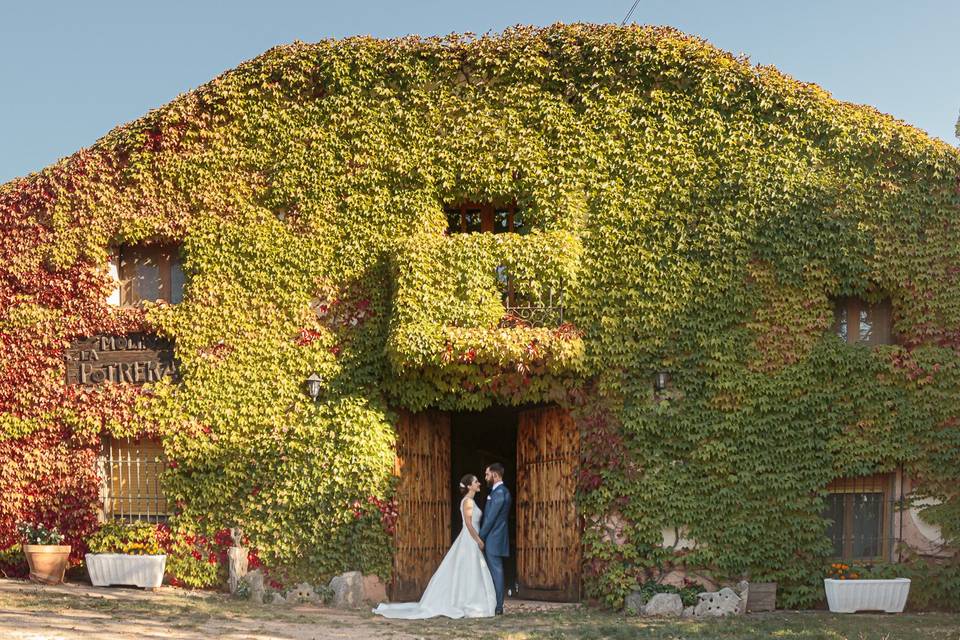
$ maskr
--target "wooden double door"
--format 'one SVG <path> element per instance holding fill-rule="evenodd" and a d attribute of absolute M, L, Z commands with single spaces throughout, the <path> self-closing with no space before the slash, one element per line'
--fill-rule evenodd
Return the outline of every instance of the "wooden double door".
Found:
<path fill-rule="evenodd" d="M 579 453 L 579 434 L 568 413 L 558 407 L 548 406 L 516 411 L 516 476 L 514 502 L 516 529 L 516 573 L 520 598 L 576 602 L 580 597 L 581 554 L 580 544 L 581 528 L 574 501 Z M 451 459 L 451 413 L 427 410 L 419 413 L 401 412 L 398 427 L 397 460 L 399 517 L 396 530 L 394 572 L 390 597 L 397 601 L 411 601 L 419 598 L 450 545 Z"/>

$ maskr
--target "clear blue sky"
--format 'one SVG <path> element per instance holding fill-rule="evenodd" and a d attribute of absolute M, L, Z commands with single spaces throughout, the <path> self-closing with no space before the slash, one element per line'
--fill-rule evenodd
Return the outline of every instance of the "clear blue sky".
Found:
<path fill-rule="evenodd" d="M 545 26 L 554 22 L 621 22 L 633 0 L 556 0 L 408 1 L 362 0 L 333 2 L 162 0 L 156 2 L 0 0 L 0 183 L 37 170 L 93 142 L 115 126 L 131 120 L 273 46 L 298 39 L 309 42 L 364 33 L 384 38 L 413 33 L 429 35 L 468 31 L 482 33 L 521 23 Z M 754 63 L 771 64 L 803 81 L 818 83 L 841 100 L 870 104 L 955 145 L 953 129 L 960 106 L 960 0 L 641 0 L 631 21 L 643 24 L 666 24 L 703 37 L 723 49 L 748 55 Z"/>

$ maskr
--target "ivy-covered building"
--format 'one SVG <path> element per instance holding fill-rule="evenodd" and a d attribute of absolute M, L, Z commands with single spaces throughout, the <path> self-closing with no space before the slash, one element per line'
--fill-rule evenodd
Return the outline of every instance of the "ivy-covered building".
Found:
<path fill-rule="evenodd" d="M 514 496 L 515 581 L 522 596 L 570 600 L 593 597 L 613 606 L 646 579 L 776 580 L 783 605 L 811 604 L 830 559 L 924 569 L 960 584 L 955 546 L 960 498 L 960 156 L 956 149 L 869 107 L 841 103 L 822 91 L 667 28 L 558 25 L 514 28 L 496 36 L 344 40 L 276 47 L 44 170 L 0 187 L 0 549 L 15 549 L 15 523 L 29 518 L 60 526 L 80 559 L 84 540 L 104 518 L 164 520 L 185 542 L 173 576 L 192 585 L 211 581 L 198 545 L 225 527 L 240 526 L 276 579 L 319 579 L 351 568 L 382 575 L 398 598 L 417 596 L 456 532 L 456 481 L 493 460 L 503 461 Z"/>

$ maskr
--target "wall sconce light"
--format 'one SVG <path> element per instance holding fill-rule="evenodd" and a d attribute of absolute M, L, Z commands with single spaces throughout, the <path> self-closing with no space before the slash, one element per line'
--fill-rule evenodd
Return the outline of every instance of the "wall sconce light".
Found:
<path fill-rule="evenodd" d="M 670 376 L 669 372 L 663 371 L 657 371 L 654 377 L 654 389 L 657 394 L 661 393 L 665 391 L 670 381 Z"/>
<path fill-rule="evenodd" d="M 316 401 L 316 400 L 320 393 L 322 383 L 322 379 L 315 372 L 306 379 L 306 389 L 311 400 Z"/>

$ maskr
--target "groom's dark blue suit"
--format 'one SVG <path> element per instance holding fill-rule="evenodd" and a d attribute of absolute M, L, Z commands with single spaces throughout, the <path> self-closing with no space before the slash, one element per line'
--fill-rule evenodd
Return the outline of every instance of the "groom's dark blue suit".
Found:
<path fill-rule="evenodd" d="M 502 612 L 504 597 L 504 579 L 503 558 L 509 556 L 509 543 L 508 522 L 510 510 L 512 503 L 512 497 L 506 486 L 502 483 L 493 489 L 487 499 L 483 513 L 481 526 L 478 535 L 484 542 L 484 552 L 494 584 L 496 593 L 496 612 Z"/>

